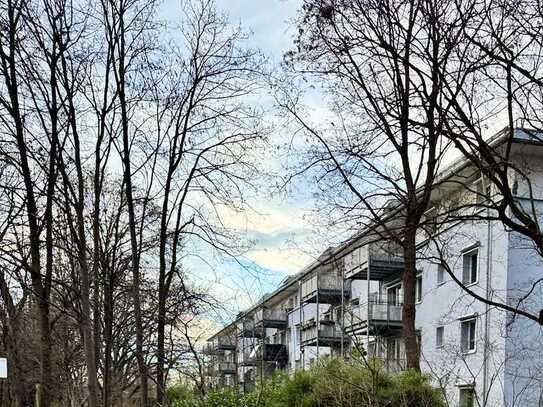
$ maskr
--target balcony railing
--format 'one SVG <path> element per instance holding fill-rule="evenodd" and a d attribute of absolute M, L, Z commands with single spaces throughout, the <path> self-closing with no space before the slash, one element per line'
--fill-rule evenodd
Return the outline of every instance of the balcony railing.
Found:
<path fill-rule="evenodd" d="M 286 363 L 288 359 L 288 353 L 285 345 L 275 344 L 261 344 L 251 348 L 244 350 L 241 364 L 245 366 L 255 366 L 262 362 L 277 362 L 282 365 Z"/>
<path fill-rule="evenodd" d="M 281 310 L 277 310 L 262 308 L 256 312 L 255 317 L 255 323 L 257 327 L 283 329 L 287 327 L 287 315 L 286 311 Z"/>
<path fill-rule="evenodd" d="M 402 306 L 400 298 L 375 298 L 364 304 L 358 304 L 350 306 L 345 312 L 344 316 L 345 322 L 345 330 L 348 332 L 354 332 L 360 330 L 366 331 L 369 321 L 370 334 L 378 333 L 380 328 L 390 328 L 401 327 L 402 319 Z"/>
<path fill-rule="evenodd" d="M 395 357 L 379 356 L 372 357 L 372 359 L 375 360 L 380 367 L 388 372 L 393 373 L 399 373 L 406 370 L 407 364 L 405 357 L 400 359 Z"/>
<path fill-rule="evenodd" d="M 350 293 L 349 286 L 343 282 L 341 276 L 334 272 L 324 272 L 322 273 L 317 273 L 302 283 L 301 292 L 303 302 L 314 302 L 334 304 L 341 302 L 341 296 L 347 297 Z"/>
<path fill-rule="evenodd" d="M 208 354 L 217 354 L 221 353 L 225 351 L 236 351 L 236 342 L 235 338 L 231 337 L 218 337 L 209 342 L 203 350 Z"/>
<path fill-rule="evenodd" d="M 318 323 L 313 319 L 301 325 L 301 344 L 305 346 L 334 346 L 341 343 L 341 341 L 347 341 L 348 337 L 344 335 L 341 329 L 334 321 L 330 320 L 324 319 Z"/>
<path fill-rule="evenodd" d="M 236 374 L 237 368 L 236 364 L 232 362 L 220 362 L 218 368 L 219 372 L 222 374 Z"/>
<path fill-rule="evenodd" d="M 262 328 L 257 328 L 253 320 L 248 319 L 239 324 L 238 329 L 238 336 L 242 338 L 255 338 L 260 339 L 263 335 Z"/>
<path fill-rule="evenodd" d="M 395 272 L 403 270 L 403 255 L 402 250 L 398 245 L 393 242 L 373 242 L 359 248 L 350 253 L 344 258 L 345 276 L 346 279 L 366 279 L 368 276 L 368 269 L 370 279 L 379 280 Z"/>

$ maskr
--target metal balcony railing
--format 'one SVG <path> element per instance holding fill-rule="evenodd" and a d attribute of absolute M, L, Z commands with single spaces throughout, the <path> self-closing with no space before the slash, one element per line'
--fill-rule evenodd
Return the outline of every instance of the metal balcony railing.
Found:
<path fill-rule="evenodd" d="M 287 315 L 286 311 L 282 310 L 262 308 L 256 312 L 255 317 L 255 325 L 258 327 L 271 328 L 275 328 L 279 329 L 286 328 L 287 324 Z"/>
<path fill-rule="evenodd" d="M 388 275 L 392 272 L 398 271 L 403 268 L 403 253 L 401 247 L 393 242 L 377 242 L 369 243 L 357 249 L 350 253 L 344 258 L 345 278 L 350 279 L 366 279 L 368 271 L 370 271 L 370 278 L 377 280 L 382 278 Z"/>
<path fill-rule="evenodd" d="M 372 299 L 368 303 L 352 305 L 345 310 L 344 318 L 346 331 L 352 331 L 362 327 L 367 327 L 368 323 L 374 326 L 401 326 L 402 318 L 402 300 L 396 297 L 392 298 L 381 297 Z"/>
<path fill-rule="evenodd" d="M 302 300 L 306 302 L 335 303 L 341 302 L 341 296 L 347 297 L 350 293 L 350 289 L 347 283 L 346 285 L 341 276 L 336 271 L 329 272 L 315 273 L 314 275 L 302 282 L 301 290 Z"/>
<path fill-rule="evenodd" d="M 238 325 L 238 336 L 242 338 L 258 338 L 256 339 L 262 338 L 263 332 L 261 327 L 256 328 L 254 320 L 250 319 L 247 319 Z"/>
<path fill-rule="evenodd" d="M 313 319 L 301 325 L 301 344 L 305 346 L 333 346 L 349 339 L 343 333 L 341 329 L 334 321 L 327 319 L 323 319 L 318 323 Z"/>
<path fill-rule="evenodd" d="M 285 345 L 277 344 L 260 344 L 252 348 L 244 350 L 241 364 L 245 366 L 253 366 L 257 365 L 261 362 L 277 362 L 284 365 L 288 359 L 288 353 Z"/>
<path fill-rule="evenodd" d="M 236 342 L 235 338 L 227 336 L 223 337 L 219 337 L 212 340 L 208 342 L 203 351 L 208 354 L 217 354 L 221 353 L 225 351 L 234 351 L 236 348 Z"/>
<path fill-rule="evenodd" d="M 236 364 L 232 362 L 220 362 L 218 366 L 218 369 L 220 373 L 225 374 L 236 374 L 237 368 Z"/>
<path fill-rule="evenodd" d="M 388 359 L 388 358 L 383 361 L 385 367 L 388 372 L 393 373 L 399 373 L 406 370 L 406 368 L 407 364 L 406 359 Z"/>

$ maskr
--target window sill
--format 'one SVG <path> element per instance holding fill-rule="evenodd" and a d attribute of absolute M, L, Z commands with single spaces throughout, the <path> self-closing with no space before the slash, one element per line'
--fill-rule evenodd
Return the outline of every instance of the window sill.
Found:
<path fill-rule="evenodd" d="M 462 283 L 465 287 L 469 287 L 473 286 L 478 285 L 478 280 L 474 282 L 466 283 L 462 282 Z"/>
<path fill-rule="evenodd" d="M 476 349 L 471 349 L 473 350 L 468 350 L 460 352 L 463 354 L 461 355 L 469 355 L 474 354 L 476 353 Z"/>

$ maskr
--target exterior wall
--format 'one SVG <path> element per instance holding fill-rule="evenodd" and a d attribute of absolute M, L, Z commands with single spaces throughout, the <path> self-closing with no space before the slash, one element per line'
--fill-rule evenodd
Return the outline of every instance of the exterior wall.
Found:
<path fill-rule="evenodd" d="M 452 405 L 457 405 L 460 387 L 471 386 L 476 390 L 479 405 L 498 407 L 534 406 L 543 404 L 543 353 L 541 347 L 543 333 L 538 323 L 522 317 L 513 318 L 504 311 L 484 304 L 465 292 L 445 273 L 445 282 L 438 284 L 437 278 L 439 257 L 433 244 L 425 245 L 425 237 L 422 233 L 417 240 L 420 244 L 418 267 L 422 276 L 422 299 L 417 305 L 416 327 L 421 336 L 421 368 L 434 378 L 434 384 L 443 388 Z M 528 242 L 509 232 L 498 221 L 463 221 L 442 232 L 437 239 L 448 265 L 458 279 L 463 280 L 463 255 L 466 249 L 477 249 L 478 279 L 468 288 L 475 293 L 498 302 L 516 306 L 520 298 L 531 290 L 530 302 L 524 301 L 520 307 L 536 315 L 543 309 L 543 288 L 535 282 L 542 278 L 543 262 L 541 257 Z M 287 326 L 282 335 L 275 329 L 266 329 L 263 340 L 242 338 L 238 339 L 238 381 L 243 384 L 248 371 L 256 369 L 241 366 L 243 359 L 243 349 L 254 348 L 260 343 L 282 343 L 287 346 L 288 360 L 286 368 L 289 372 L 308 368 L 313 360 L 334 353 L 330 347 L 300 346 L 300 324 L 317 317 L 317 304 L 301 304 L 301 296 L 299 291 L 272 305 L 274 309 L 288 309 Z M 401 273 L 391 273 L 380 281 L 372 281 L 368 284 L 367 280 L 352 280 L 350 302 L 365 304 L 375 291 L 384 296 L 388 287 L 401 281 Z M 537 199 L 543 199 L 543 160 L 527 153 L 524 147 L 519 147 L 518 167 L 528 168 L 533 192 Z M 464 353 L 461 348 L 461 323 L 467 318 L 476 318 L 475 350 Z M 370 337 L 377 356 L 390 358 L 388 344 L 398 338 L 390 337 Z M 517 193 L 520 198 L 527 196 L 528 186 L 519 176 L 512 175 L 512 181 L 517 183 Z M 455 191 L 451 197 L 459 202 L 471 202 L 475 197 L 463 191 Z M 443 347 L 436 346 L 436 330 L 439 326 L 444 328 Z M 321 316 L 332 309 L 330 304 L 319 304 L 318 312 Z M 543 200 L 537 204 L 538 214 L 543 213 Z"/>
<path fill-rule="evenodd" d="M 541 405 L 543 398 L 543 355 L 541 349 L 543 334 L 542 327 L 536 322 L 520 316 L 514 318 L 509 314 L 507 329 L 502 332 L 506 339 L 505 352 L 505 397 L 507 406 L 514 406 Z M 543 309 L 543 291 L 541 285 L 536 282 L 542 278 L 543 264 L 542 259 L 526 240 L 515 234 L 510 234 L 510 241 L 507 282 L 508 286 L 508 304 L 536 315 Z M 526 294 L 530 294 L 525 301 L 519 302 Z"/>
<path fill-rule="evenodd" d="M 504 397 L 503 391 L 504 377 L 503 361 L 505 352 L 505 342 L 502 330 L 505 320 L 504 312 L 489 307 L 467 294 L 447 274 L 444 283 L 438 285 L 437 278 L 438 266 L 434 248 L 429 247 L 422 251 L 419 267 L 422 272 L 423 299 L 417 306 L 416 328 L 421 332 L 421 355 L 422 369 L 434 376 L 436 384 L 444 388 L 449 399 L 456 403 L 461 386 L 473 385 L 477 393 L 479 401 L 483 406 L 484 394 L 487 394 L 487 406 L 502 406 Z M 447 252 L 447 262 L 457 278 L 461 281 L 463 272 L 463 250 L 477 244 L 478 256 L 478 282 L 468 287 L 480 296 L 486 297 L 487 289 L 496 301 L 504 301 L 507 277 L 508 243 L 508 235 L 498 223 L 489 223 L 485 221 L 464 223 L 449 230 L 440 239 Z M 461 348 L 461 320 L 467 317 L 476 317 L 476 349 L 471 352 L 463 352 Z M 436 345 L 436 331 L 438 326 L 444 327 L 444 345 L 439 349 Z"/>

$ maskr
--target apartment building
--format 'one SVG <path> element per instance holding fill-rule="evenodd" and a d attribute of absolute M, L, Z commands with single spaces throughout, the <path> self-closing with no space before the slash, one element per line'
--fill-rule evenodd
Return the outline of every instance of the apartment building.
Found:
<path fill-rule="evenodd" d="M 537 314 L 543 307 L 543 291 L 537 281 L 543 277 L 543 259 L 528 241 L 479 211 L 489 210 L 470 204 L 497 194 L 475 168 L 459 160 L 442 174 L 426 217 L 437 217 L 434 230 L 421 232 L 418 241 L 416 326 L 419 337 L 422 370 L 432 376 L 435 385 L 443 388 L 452 404 L 460 406 L 543 406 L 543 353 L 540 348 L 543 338 L 539 323 L 476 300 L 454 281 L 449 271 L 474 294 L 498 303 L 506 303 Z M 383 368 L 396 372 L 405 369 L 405 349 L 402 337 L 403 259 L 401 248 L 392 241 L 376 237 L 375 232 L 362 231 L 344 244 L 327 250 L 316 260 L 249 309 L 239 314 L 236 320 L 209 339 L 212 372 L 209 383 L 237 386 L 243 391 L 277 369 L 283 369 L 289 372 L 307 368 L 320 358 L 330 355 L 349 357 L 358 347 L 366 350 L 369 357 L 381 359 Z M 538 212 L 543 208 L 543 145 L 519 128 L 513 148 L 515 162 L 531 180 L 530 189 L 525 178 L 511 173 L 511 184 L 515 185 L 516 199 L 524 201 Z M 452 221 L 438 219 L 444 207 L 450 209 L 451 202 L 467 215 Z M 494 141 L 498 147 L 504 136 L 498 134 Z M 391 223 L 398 213 L 391 209 Z"/>

